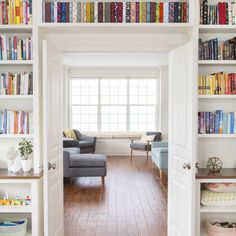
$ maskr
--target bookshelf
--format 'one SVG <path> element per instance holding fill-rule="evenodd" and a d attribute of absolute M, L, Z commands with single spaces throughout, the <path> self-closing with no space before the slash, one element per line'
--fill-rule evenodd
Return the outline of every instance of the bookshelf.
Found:
<path fill-rule="evenodd" d="M 27 218 L 29 223 L 26 236 L 37 236 L 42 235 L 43 225 L 42 223 L 43 217 L 42 211 L 38 209 L 43 209 L 42 200 L 42 194 L 43 184 L 41 164 L 42 160 L 41 152 L 39 147 L 40 143 L 39 132 L 39 97 L 38 72 L 39 68 L 38 49 L 38 39 L 37 14 L 32 15 L 32 12 L 38 13 L 37 1 L 33 0 L 30 0 L 26 3 L 32 3 L 32 10 L 29 10 L 26 14 L 30 14 L 27 24 L 20 22 L 20 24 L 10 23 L 12 24 L 0 24 L 0 35 L 13 36 L 17 36 L 18 38 L 31 37 L 33 45 L 33 56 L 32 60 L 0 60 L 0 79 L 1 77 L 1 73 L 5 74 L 10 73 L 14 74 L 29 73 L 33 72 L 33 94 L 23 93 L 25 95 L 2 95 L 8 93 L 0 93 L 0 113 L 4 110 L 22 111 L 33 112 L 33 118 L 34 130 L 32 134 L 24 133 L 26 134 L 0 134 L 1 146 L 1 151 L 0 160 L 1 164 L 0 169 L 0 198 L 2 198 L 3 193 L 8 192 L 10 197 L 15 198 L 18 193 L 24 195 L 22 196 L 30 195 L 32 202 L 30 206 L 0 206 L 0 220 L 4 219 Z M 24 173 L 14 174 L 7 171 L 7 159 L 6 154 L 10 146 L 17 146 L 22 138 L 32 141 L 34 144 L 34 149 L 32 171 L 29 173 Z"/>
<path fill-rule="evenodd" d="M 196 176 L 196 210 L 197 208 L 196 217 L 196 236 L 203 236 L 208 235 L 206 228 L 206 223 L 209 219 L 216 218 L 227 219 L 229 218 L 236 219 L 236 211 L 235 207 L 221 206 L 202 206 L 200 202 L 201 198 L 201 190 L 205 183 L 235 183 L 236 173 L 234 166 L 236 165 L 235 158 L 235 152 L 234 145 L 236 134 L 198 134 L 198 159 L 197 161 L 200 167 Z M 222 42 L 236 36 L 236 24 L 201 24 L 200 19 L 201 9 L 200 4 L 203 0 L 199 0 L 198 13 L 198 37 L 203 39 L 203 41 L 218 37 Z M 214 94 L 216 95 L 198 94 L 198 111 L 209 111 L 211 112 L 221 108 L 225 112 L 233 112 L 236 102 L 236 94 Z M 198 60 L 198 75 L 208 75 L 219 72 L 236 73 L 236 60 Z M 223 169 L 219 175 L 212 176 L 207 169 L 201 169 L 206 167 L 207 159 L 212 156 L 218 156 L 223 162 Z M 208 5 L 217 5 L 219 1 L 215 0 L 213 1 L 208 1 Z M 229 3 L 232 1 L 225 1 L 224 2 Z"/>

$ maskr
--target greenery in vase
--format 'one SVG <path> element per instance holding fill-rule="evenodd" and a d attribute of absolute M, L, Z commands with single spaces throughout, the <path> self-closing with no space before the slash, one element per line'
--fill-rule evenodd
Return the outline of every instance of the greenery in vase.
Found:
<path fill-rule="evenodd" d="M 27 139 L 21 139 L 23 140 L 19 143 L 19 147 L 18 149 L 20 153 L 22 161 L 23 160 L 27 160 L 29 155 L 33 152 L 33 146 L 32 142 L 25 140 Z"/>
<path fill-rule="evenodd" d="M 7 156 L 8 160 L 12 161 L 16 159 L 19 155 L 19 150 L 14 146 L 13 146 L 9 148 L 7 154 Z"/>

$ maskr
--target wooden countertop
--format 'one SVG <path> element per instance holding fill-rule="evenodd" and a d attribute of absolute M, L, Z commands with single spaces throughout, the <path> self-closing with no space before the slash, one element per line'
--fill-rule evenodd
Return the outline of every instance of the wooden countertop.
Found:
<path fill-rule="evenodd" d="M 8 171 L 8 169 L 0 169 L 0 179 L 39 179 L 43 176 L 43 172 L 39 173 L 40 174 L 36 174 L 33 172 L 33 168 L 30 172 L 25 172 L 13 173 Z"/>
<path fill-rule="evenodd" d="M 210 171 L 206 168 L 200 168 L 199 167 L 198 172 L 196 175 L 196 179 L 236 179 L 236 168 L 223 168 L 219 173 L 215 173 L 209 172 Z"/>

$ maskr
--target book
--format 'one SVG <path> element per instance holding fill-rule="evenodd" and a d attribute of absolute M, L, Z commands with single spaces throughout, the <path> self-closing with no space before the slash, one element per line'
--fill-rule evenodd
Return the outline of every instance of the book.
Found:
<path fill-rule="evenodd" d="M 19 36 L 13 35 L 14 36 L 2 35 L 0 33 L 0 60 L 32 60 L 33 58 L 33 44 L 32 37 L 26 37 L 20 38 Z"/>
<path fill-rule="evenodd" d="M 29 112 L 21 111 L 3 110 L 5 111 L 0 111 L 0 134 L 32 134 L 33 130 L 33 123 L 32 125 L 33 119 L 33 113 Z"/>
<path fill-rule="evenodd" d="M 8 72 L 6 73 L 0 73 L 0 95 L 32 95 L 33 93 L 33 73 L 28 73 L 24 72 L 19 74 L 16 74 Z"/>
<path fill-rule="evenodd" d="M 99 2 L 95 1 L 89 2 L 78 2 L 74 0 L 70 1 L 57 1 L 43 0 L 42 5 L 43 10 L 42 17 L 42 22 L 67 23 L 71 22 L 76 23 L 103 23 L 107 22 L 112 23 L 180 23 L 184 23 L 188 22 L 188 2 L 156 2 L 152 1 L 130 2 L 121 2 L 117 1 L 105 2 Z"/>

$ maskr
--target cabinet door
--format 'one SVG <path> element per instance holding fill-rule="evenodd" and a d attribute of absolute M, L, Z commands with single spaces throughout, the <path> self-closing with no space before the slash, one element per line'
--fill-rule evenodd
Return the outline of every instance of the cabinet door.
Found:
<path fill-rule="evenodd" d="M 44 236 L 61 236 L 64 234 L 63 229 L 63 172 L 63 154 L 62 147 L 63 149 L 62 120 L 63 115 L 62 111 L 62 56 L 60 51 L 46 41 L 43 41 L 43 133 L 44 177 L 44 226 L 45 224 L 44 232 Z"/>
<path fill-rule="evenodd" d="M 168 195 L 168 236 L 190 236 L 194 235 L 194 192 L 195 170 L 195 161 L 196 139 L 197 135 L 196 130 L 196 98 L 195 75 L 194 49 L 192 41 L 170 52 L 169 75 L 169 144 Z"/>

